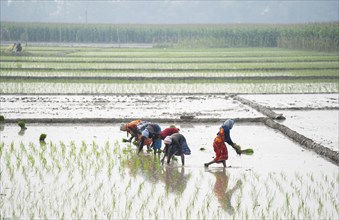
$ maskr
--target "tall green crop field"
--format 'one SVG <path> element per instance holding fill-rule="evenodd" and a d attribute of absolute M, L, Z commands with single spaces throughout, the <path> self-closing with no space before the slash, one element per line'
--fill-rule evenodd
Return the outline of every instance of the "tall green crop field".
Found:
<path fill-rule="evenodd" d="M 243 24 L 207 25 L 203 24 L 187 25 L 149 25 L 117 24 L 61 24 L 55 23 L 51 24 L 43 23 L 11 23 L 5 22 L 1 24 L 0 37 L 1 41 L 48 42 L 97 43 L 122 44 L 151 44 L 158 47 L 208 47 L 212 48 L 239 47 L 277 47 L 297 49 L 303 49 L 339 52 L 339 26 L 338 22 L 328 23 L 323 23 L 278 25 L 250 24 Z"/>

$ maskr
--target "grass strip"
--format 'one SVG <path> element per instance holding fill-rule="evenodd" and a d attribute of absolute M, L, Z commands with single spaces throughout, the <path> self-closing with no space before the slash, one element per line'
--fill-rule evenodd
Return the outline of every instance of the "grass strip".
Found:
<path fill-rule="evenodd" d="M 310 83 L 329 82 L 333 82 L 333 80 L 337 80 L 338 85 L 339 84 L 338 77 L 334 76 L 314 76 L 308 77 L 304 76 L 296 77 L 281 76 L 267 77 L 218 77 L 210 78 L 202 77 L 172 78 L 170 77 L 166 78 L 162 77 L 156 78 L 146 78 L 138 77 L 140 78 L 120 77 L 113 78 L 109 77 L 4 77 L 0 77 L 2 83 L 8 82 L 25 83 L 36 83 L 34 82 L 43 83 L 89 83 L 122 84 L 145 83 L 145 81 L 148 83 L 157 83 L 161 82 L 163 84 L 176 84 L 181 83 L 198 84 L 213 83 L 217 84 L 230 83 L 250 83 L 248 84 L 257 83 L 277 83 L 278 80 L 280 84 L 281 83 Z"/>

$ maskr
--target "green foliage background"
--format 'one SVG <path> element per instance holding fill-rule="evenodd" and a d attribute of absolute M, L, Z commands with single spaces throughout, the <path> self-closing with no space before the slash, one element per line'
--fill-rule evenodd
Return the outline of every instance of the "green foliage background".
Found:
<path fill-rule="evenodd" d="M 11 23 L 5 22 L 1 24 L 0 41 L 42 42 L 101 43 L 124 44 L 152 44 L 157 47 L 213 47 L 217 48 L 232 47 L 274 47 L 298 49 L 304 49 L 333 52 L 339 52 L 339 22 L 325 23 L 291 24 L 255 24 L 236 24 L 214 25 L 195 24 L 185 25 L 168 25 L 102 24 L 76 24 L 54 23 Z"/>

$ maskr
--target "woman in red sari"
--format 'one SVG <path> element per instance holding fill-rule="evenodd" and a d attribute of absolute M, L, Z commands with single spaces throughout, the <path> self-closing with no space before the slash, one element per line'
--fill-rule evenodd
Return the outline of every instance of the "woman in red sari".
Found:
<path fill-rule="evenodd" d="M 230 119 L 229 119 L 224 122 L 224 123 L 219 129 L 219 131 L 213 142 L 213 147 L 216 154 L 216 157 L 210 162 L 204 164 L 206 168 L 207 167 L 211 164 L 216 163 L 222 163 L 225 168 L 226 166 L 226 161 L 228 158 L 228 151 L 225 142 L 226 142 L 232 146 L 239 155 L 240 151 L 235 147 L 236 145 L 237 144 L 233 143 L 230 137 L 230 131 L 232 128 L 234 124 L 234 120 Z"/>

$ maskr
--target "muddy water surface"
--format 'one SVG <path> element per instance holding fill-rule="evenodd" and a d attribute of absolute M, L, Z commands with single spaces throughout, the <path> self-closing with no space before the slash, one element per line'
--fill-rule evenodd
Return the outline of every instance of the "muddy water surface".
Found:
<path fill-rule="evenodd" d="M 232 140 L 245 148 L 252 148 L 255 153 L 251 156 L 238 156 L 230 146 L 226 170 L 219 164 L 215 164 L 206 169 L 202 164 L 213 159 L 214 155 L 212 143 L 219 126 L 215 123 L 199 124 L 177 124 L 191 149 L 192 154 L 186 157 L 185 166 L 181 165 L 180 158 L 169 165 L 161 165 L 157 156 L 155 162 L 152 153 L 144 151 L 140 156 L 136 156 L 136 147 L 120 142 L 127 134 L 119 130 L 119 124 L 27 124 L 28 129 L 22 132 L 16 124 L 5 124 L 0 131 L 1 158 L 0 205 L 2 218 L 45 218 L 49 219 L 62 218 L 98 218 L 135 219 L 150 218 L 223 219 L 227 218 L 244 219 L 274 218 L 283 219 L 339 219 L 338 191 L 339 174 L 337 166 L 294 142 L 279 132 L 271 129 L 260 123 L 236 123 L 231 132 Z M 139 96 L 94 97 L 86 96 L 58 96 L 54 97 L 42 96 L 1 96 L 1 111 L 7 118 L 64 117 L 109 117 L 113 112 L 120 117 L 128 117 L 136 114 L 141 117 L 175 117 L 184 112 L 194 113 L 199 117 L 263 117 L 260 113 L 226 96 L 207 96 L 195 98 L 188 96 L 183 99 L 173 96 L 149 97 L 144 99 Z M 281 109 L 287 118 L 283 123 L 294 128 L 305 128 L 310 135 L 315 132 L 320 134 L 322 143 L 334 136 L 336 122 L 330 120 L 335 114 L 336 110 L 327 110 L 315 111 L 331 117 L 322 117 L 309 123 L 305 122 L 310 117 L 316 117 L 313 110 L 303 111 L 304 114 L 296 114 L 295 110 Z M 41 133 L 47 134 L 46 145 L 41 145 L 38 140 Z M 324 127 L 324 133 L 319 132 L 317 125 Z M 163 129 L 170 124 L 160 124 Z"/>
<path fill-rule="evenodd" d="M 66 96 L 61 95 L 53 96 L 48 95 L 32 96 L 28 95 L 19 96 L 3 95 L 0 97 L 1 105 L 0 112 L 8 118 L 122 118 L 127 117 L 152 118 L 178 118 L 184 114 L 190 114 L 200 118 L 223 118 L 227 117 L 231 118 L 246 117 L 261 117 L 261 114 L 247 106 L 245 106 L 225 95 L 155 95 L 151 96 L 133 95 L 120 95 L 78 96 L 74 95 Z"/>
<path fill-rule="evenodd" d="M 242 97 L 271 108 L 277 113 L 282 113 L 287 119 L 281 122 L 282 124 L 311 139 L 316 142 L 335 151 L 339 151 L 339 98 L 338 94 L 297 94 L 293 95 L 243 95 Z"/>
<path fill-rule="evenodd" d="M 213 159 L 212 141 L 219 126 L 215 124 L 178 124 L 193 153 L 186 157 L 186 163 L 183 168 L 179 159 L 168 165 L 162 165 L 157 158 L 155 162 L 152 154 L 145 151 L 138 158 L 134 147 L 120 141 L 127 134 L 119 131 L 119 124 L 94 125 L 72 124 L 57 124 L 51 125 L 27 124 L 28 129 L 19 135 L 19 128 L 14 125 L 6 125 L 1 133 L 1 141 L 4 142 L 1 164 L 2 169 L 1 198 L 4 202 L 2 206 L 2 216 L 26 218 L 34 216 L 36 218 L 96 218 L 186 218 L 190 219 L 203 218 L 213 219 L 236 218 L 257 218 L 264 216 L 271 218 L 277 216 L 282 218 L 315 216 L 329 218 L 336 218 L 339 212 L 336 198 L 338 171 L 337 166 L 304 149 L 281 134 L 259 124 L 237 123 L 232 130 L 232 139 L 244 148 L 252 148 L 255 153 L 251 156 L 239 156 L 229 147 L 229 159 L 225 170 L 219 164 L 215 164 L 206 169 L 202 164 Z M 38 138 L 41 133 L 47 133 L 46 148 L 40 145 Z M 201 152 L 201 146 L 207 149 Z M 167 124 L 161 124 L 163 129 Z"/>
<path fill-rule="evenodd" d="M 250 124 L 246 123 L 237 123 L 232 131 L 232 140 L 244 148 L 254 148 L 255 154 L 251 156 L 238 156 L 233 149 L 229 146 L 229 160 L 227 165 L 236 168 L 249 169 L 259 171 L 274 171 L 278 172 L 283 171 L 287 172 L 302 171 L 313 171 L 317 170 L 321 171 L 325 165 L 336 168 L 322 158 L 314 153 L 304 149 L 299 145 L 288 139 L 282 134 L 259 123 Z M 99 124 L 90 125 L 78 124 L 55 124 L 51 125 L 31 124 L 27 124 L 28 129 L 24 133 L 20 133 L 20 128 L 15 125 L 6 125 L 1 133 L 1 140 L 7 144 L 14 143 L 19 145 L 22 142 L 28 144 L 30 143 L 39 144 L 38 140 L 41 133 L 47 134 L 47 142 L 58 143 L 62 142 L 67 143 L 73 142 L 79 145 L 83 142 L 90 143 L 95 142 L 99 145 L 104 145 L 107 141 L 113 144 L 119 142 L 123 147 L 129 144 L 121 142 L 122 138 L 127 138 L 126 133 L 119 131 L 119 124 L 111 124 L 107 125 Z M 202 168 L 203 163 L 212 160 L 214 156 L 212 144 L 219 127 L 217 124 L 176 124 L 180 129 L 182 134 L 187 138 L 187 141 L 192 151 L 192 155 L 187 157 L 186 167 L 198 168 Z M 160 124 L 163 129 L 170 125 Z M 200 148 L 205 148 L 205 151 L 201 151 Z M 219 167 L 219 165 L 211 165 Z"/>

